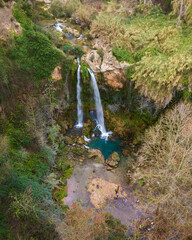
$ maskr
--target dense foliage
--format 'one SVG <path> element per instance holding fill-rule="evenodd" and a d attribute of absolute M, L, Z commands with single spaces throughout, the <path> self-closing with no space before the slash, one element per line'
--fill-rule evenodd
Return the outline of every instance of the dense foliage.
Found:
<path fill-rule="evenodd" d="M 190 88 L 192 63 L 191 52 L 191 44 L 192 40 L 191 36 L 191 27 L 184 26 L 182 31 L 177 29 L 177 20 L 163 14 L 162 10 L 157 7 L 150 7 L 145 15 L 138 14 L 128 18 L 121 14 L 115 16 L 109 13 L 106 13 L 106 9 L 92 22 L 91 31 L 92 35 L 96 37 L 104 38 L 106 42 L 113 47 L 113 53 L 119 61 L 127 61 L 134 64 L 134 73 L 131 79 L 135 82 L 135 86 L 140 89 L 140 92 L 144 95 L 154 100 L 161 105 L 163 104 L 167 104 L 174 95 L 177 90 L 185 90 L 185 94 L 189 97 L 191 96 Z"/>

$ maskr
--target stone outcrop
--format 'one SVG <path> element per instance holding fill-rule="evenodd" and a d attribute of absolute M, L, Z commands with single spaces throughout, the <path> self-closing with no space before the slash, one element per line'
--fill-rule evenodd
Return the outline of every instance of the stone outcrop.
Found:
<path fill-rule="evenodd" d="M 62 67 L 59 66 L 55 67 L 55 68 L 52 73 L 52 79 L 58 81 L 58 80 L 62 80 L 61 68 Z"/>
<path fill-rule="evenodd" d="M 89 159 L 93 159 L 98 162 L 100 163 L 104 163 L 104 159 L 105 160 L 103 155 L 100 150 L 96 149 L 88 149 L 88 157 Z"/>
<path fill-rule="evenodd" d="M 96 42 L 93 48 L 102 49 L 102 55 L 96 50 L 92 50 L 86 53 L 87 54 L 82 57 L 82 60 L 86 61 L 92 70 L 97 73 L 102 72 L 107 83 L 111 86 L 116 90 L 118 90 L 123 87 L 123 84 L 126 79 L 125 78 L 125 74 L 124 74 L 127 67 L 128 66 L 130 66 L 130 64 L 125 62 L 118 62 L 115 57 L 114 57 L 110 48 L 106 46 L 98 39 L 95 39 Z"/>
<path fill-rule="evenodd" d="M 15 33 L 20 34 L 22 33 L 22 29 L 20 25 L 15 19 L 12 13 L 12 9 L 14 4 L 14 2 L 10 2 L 6 3 L 3 2 L 4 7 L 2 8 L 0 8 L 0 39 L 5 40 L 9 38 L 10 33 L 15 32 Z"/>
<path fill-rule="evenodd" d="M 112 167 L 116 168 L 118 166 L 120 159 L 120 157 L 118 153 L 117 152 L 113 152 L 115 153 L 112 153 L 106 161 L 106 163 L 109 167 L 113 168 Z M 110 170 L 109 168 L 108 170 Z"/>

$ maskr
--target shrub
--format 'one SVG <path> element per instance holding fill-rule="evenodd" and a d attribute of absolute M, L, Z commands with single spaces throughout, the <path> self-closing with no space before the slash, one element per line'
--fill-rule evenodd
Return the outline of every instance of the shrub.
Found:
<path fill-rule="evenodd" d="M 0 8 L 3 8 L 4 7 L 2 1 L 3 0 L 0 0 Z"/>
<path fill-rule="evenodd" d="M 50 10 L 55 17 L 58 18 L 64 17 L 68 18 L 72 16 L 72 15 L 75 11 L 81 4 L 79 0 L 68 0 L 65 2 L 63 2 L 59 0 L 55 0 L 53 1 L 52 1 L 51 5 Z"/>
<path fill-rule="evenodd" d="M 16 20 L 20 22 L 23 28 L 23 32 L 22 35 L 16 35 L 14 39 L 14 47 L 10 51 L 12 58 L 14 58 L 21 69 L 28 72 L 38 80 L 49 77 L 54 68 L 58 65 L 58 63 L 64 59 L 64 56 L 61 51 L 53 47 L 50 41 L 44 33 L 35 30 L 34 25 L 30 19 L 19 9 L 17 5 L 15 5 L 13 11 Z"/>
<path fill-rule="evenodd" d="M 62 48 L 63 51 L 67 54 L 73 55 L 80 58 L 85 54 L 81 47 L 77 46 L 74 46 L 74 47 L 70 44 L 69 43 L 65 43 Z"/>
<path fill-rule="evenodd" d="M 114 47 L 112 50 L 113 55 L 114 55 L 119 62 L 125 61 L 130 63 L 134 63 L 134 59 L 132 55 L 129 51 L 118 47 Z"/>
<path fill-rule="evenodd" d="M 75 20 L 77 24 L 81 25 L 82 28 L 87 28 L 85 27 L 89 28 L 92 20 L 94 16 L 94 12 L 95 12 L 93 8 L 91 6 L 87 5 L 81 5 L 76 11 L 74 14 Z"/>
<path fill-rule="evenodd" d="M 67 43 L 65 43 L 62 48 L 63 51 L 68 54 L 72 53 L 73 49 L 73 46 L 71 44 Z"/>
<path fill-rule="evenodd" d="M 59 18 L 61 18 L 65 16 L 65 11 L 67 11 L 63 9 L 65 9 L 65 3 L 63 1 L 57 0 L 55 0 L 51 2 L 50 10 L 51 12 L 54 16 L 54 17 Z"/>
<path fill-rule="evenodd" d="M 73 54 L 78 57 L 80 58 L 85 54 L 81 47 L 77 46 L 75 46 L 73 50 Z"/>
<path fill-rule="evenodd" d="M 98 56 L 99 55 L 102 59 L 104 55 L 104 53 L 102 49 L 98 49 L 97 52 Z"/>

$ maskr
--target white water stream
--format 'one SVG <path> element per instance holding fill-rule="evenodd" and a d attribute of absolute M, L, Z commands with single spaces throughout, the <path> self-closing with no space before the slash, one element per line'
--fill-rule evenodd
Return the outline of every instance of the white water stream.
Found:
<path fill-rule="evenodd" d="M 82 128 L 83 126 L 83 112 L 82 108 L 81 95 L 81 87 L 80 83 L 81 79 L 80 68 L 81 68 L 79 60 L 79 58 L 76 60 L 78 60 L 78 64 L 77 77 L 77 114 L 78 120 L 76 125 L 74 126 L 77 128 Z"/>
<path fill-rule="evenodd" d="M 101 137 L 106 138 L 113 133 L 111 132 L 107 132 L 105 127 L 103 111 L 99 90 L 98 88 L 96 79 L 94 74 L 89 68 L 88 71 L 89 71 L 92 84 L 94 92 L 94 98 L 96 106 L 97 123 L 96 129 L 97 128 L 99 129 L 101 133 Z"/>

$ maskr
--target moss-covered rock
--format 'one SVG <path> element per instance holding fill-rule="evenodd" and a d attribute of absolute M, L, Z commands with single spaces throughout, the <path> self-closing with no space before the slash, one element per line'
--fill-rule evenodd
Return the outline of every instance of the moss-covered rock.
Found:
<path fill-rule="evenodd" d="M 115 153 L 112 153 L 106 161 L 107 165 L 111 167 L 117 167 L 119 163 L 120 159 L 120 157 L 118 153 L 117 152 L 113 152 Z"/>
<path fill-rule="evenodd" d="M 88 157 L 89 159 L 93 159 L 95 161 L 100 163 L 104 163 L 105 160 L 103 155 L 100 150 L 96 149 L 88 149 Z"/>

